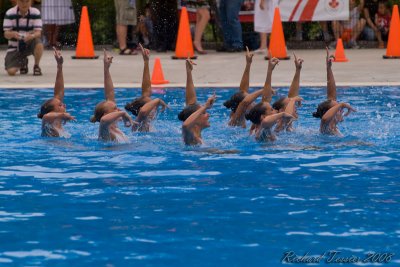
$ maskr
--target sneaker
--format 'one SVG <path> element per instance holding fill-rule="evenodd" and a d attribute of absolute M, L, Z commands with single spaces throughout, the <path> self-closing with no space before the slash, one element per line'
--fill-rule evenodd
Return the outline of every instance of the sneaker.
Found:
<path fill-rule="evenodd" d="M 336 49 L 337 43 L 338 42 L 334 41 L 330 43 L 328 47 L 330 49 Z"/>
<path fill-rule="evenodd" d="M 355 40 L 351 40 L 350 42 L 349 40 L 349 47 L 355 49 L 359 49 L 360 47 Z"/>

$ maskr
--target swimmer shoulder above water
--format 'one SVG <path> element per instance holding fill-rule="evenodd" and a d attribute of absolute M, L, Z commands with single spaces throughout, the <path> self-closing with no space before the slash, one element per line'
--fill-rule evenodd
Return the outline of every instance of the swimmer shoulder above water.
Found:
<path fill-rule="evenodd" d="M 90 120 L 93 123 L 100 122 L 98 139 L 102 141 L 127 142 L 129 140 L 124 133 L 119 129 L 117 125 L 119 121 L 123 121 L 125 127 L 132 127 L 137 123 L 132 120 L 127 112 L 122 111 L 118 108 L 115 102 L 115 97 L 114 88 L 112 80 L 109 69 L 111 65 L 113 57 L 104 50 L 104 84 L 105 100 L 96 105 L 94 113 Z"/>
<path fill-rule="evenodd" d="M 317 118 L 321 118 L 320 129 L 320 133 L 328 135 L 335 135 L 340 136 L 342 135 L 337 125 L 344 120 L 344 117 L 348 116 L 352 112 L 357 111 L 347 103 L 341 103 L 337 102 L 336 95 L 336 86 L 335 81 L 332 70 L 332 60 L 335 58 L 331 55 L 329 55 L 329 51 L 326 47 L 326 55 L 327 77 L 327 100 L 319 104 L 317 108 L 317 111 L 313 113 L 313 116 Z M 345 112 L 345 108 L 347 111 Z"/>
<path fill-rule="evenodd" d="M 136 118 L 136 123 L 132 129 L 134 131 L 149 132 L 151 128 L 151 123 L 154 119 L 156 115 L 158 106 L 162 106 L 161 111 L 164 111 L 168 106 L 163 100 L 159 98 L 151 99 L 152 92 L 151 85 L 149 65 L 149 59 L 150 51 L 139 44 L 142 51 L 143 58 L 144 62 L 144 66 L 142 82 L 142 92 L 141 97 L 135 99 L 130 103 L 126 103 L 125 109 L 133 114 Z"/>
<path fill-rule="evenodd" d="M 66 106 L 63 101 L 64 101 L 64 92 L 63 65 L 63 58 L 60 51 L 59 51 L 54 48 L 54 54 L 57 64 L 57 71 L 55 84 L 54 89 L 54 97 L 48 100 L 42 104 L 38 118 L 42 119 L 42 131 L 41 136 L 46 137 L 59 137 L 63 136 L 64 132 L 63 125 L 68 121 L 75 120 L 75 118 L 66 112 Z"/>
<path fill-rule="evenodd" d="M 209 115 L 206 111 L 211 108 L 216 98 L 215 94 L 209 98 L 203 106 L 198 103 L 192 76 L 193 65 L 195 65 L 190 59 L 186 59 L 186 71 L 187 75 L 186 92 L 185 96 L 186 100 L 186 105 L 184 109 L 180 112 L 178 116 L 179 120 L 183 121 L 182 128 L 182 134 L 185 145 L 198 145 L 203 144 L 203 141 L 201 135 L 202 130 L 210 126 L 209 121 Z"/>

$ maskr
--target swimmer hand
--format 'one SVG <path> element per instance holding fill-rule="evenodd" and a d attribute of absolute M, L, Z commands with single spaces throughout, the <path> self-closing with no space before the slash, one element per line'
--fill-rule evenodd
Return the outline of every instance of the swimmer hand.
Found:
<path fill-rule="evenodd" d="M 160 100 L 160 105 L 162 106 L 161 111 L 162 112 L 163 112 L 167 109 L 171 109 L 170 108 L 163 100 Z"/>
<path fill-rule="evenodd" d="M 76 121 L 76 119 L 73 115 L 72 117 L 69 113 L 63 113 L 62 118 L 64 124 L 68 121 Z"/>
<path fill-rule="evenodd" d="M 254 55 L 252 52 L 251 54 L 247 46 L 246 47 L 246 62 L 247 64 L 251 64 L 252 63 L 252 59 Z"/>
<path fill-rule="evenodd" d="M 139 48 L 140 46 L 142 53 L 144 62 L 145 61 L 149 61 L 149 59 L 150 51 L 142 46 L 143 45 L 139 43 Z"/>
<path fill-rule="evenodd" d="M 122 116 L 122 120 L 123 120 L 125 128 L 126 127 L 130 127 L 135 123 L 132 119 L 127 112 L 124 112 Z"/>
<path fill-rule="evenodd" d="M 113 56 L 110 55 L 106 50 L 107 49 L 103 49 L 104 53 L 104 57 L 103 62 L 104 60 L 104 66 L 108 68 L 110 67 L 112 62 Z"/>
<path fill-rule="evenodd" d="M 350 104 L 346 103 L 342 103 L 342 108 L 346 108 L 347 110 L 347 112 L 342 116 L 346 116 L 345 117 L 349 115 L 351 112 L 356 112 L 356 111 L 353 107 L 352 108 Z"/>
<path fill-rule="evenodd" d="M 192 71 L 193 69 L 193 65 L 198 65 L 192 61 L 189 56 L 188 54 L 188 58 L 186 60 L 186 70 L 188 70 Z"/>
<path fill-rule="evenodd" d="M 296 106 L 300 107 L 301 105 L 303 100 L 304 99 L 299 96 L 296 96 L 292 98 L 289 99 L 296 102 L 295 103 L 298 105 Z"/>
<path fill-rule="evenodd" d="M 299 58 L 298 59 L 295 53 L 293 53 L 294 57 L 294 60 L 295 66 L 297 70 L 301 70 L 302 66 L 302 64 L 304 61 L 303 59 Z"/>
<path fill-rule="evenodd" d="M 61 51 L 56 49 L 57 48 L 53 47 L 55 59 L 56 59 L 57 65 L 61 66 L 63 63 L 63 58 L 61 54 Z"/>
<path fill-rule="evenodd" d="M 270 56 L 270 52 L 269 54 L 269 60 L 268 69 L 272 70 L 276 67 L 275 66 L 279 64 L 279 59 Z"/>
<path fill-rule="evenodd" d="M 213 96 L 209 97 L 206 103 L 205 104 L 206 109 L 208 109 L 212 107 L 216 99 L 216 95 L 214 92 Z"/>
<path fill-rule="evenodd" d="M 328 68 L 329 66 L 329 69 L 332 65 L 333 60 L 335 60 L 335 56 L 334 55 L 330 55 L 329 53 L 329 49 L 330 48 L 326 47 L 326 63 Z"/>

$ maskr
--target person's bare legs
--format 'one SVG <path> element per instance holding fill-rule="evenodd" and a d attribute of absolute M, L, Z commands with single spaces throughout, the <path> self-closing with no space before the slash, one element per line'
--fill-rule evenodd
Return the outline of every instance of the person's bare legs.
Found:
<path fill-rule="evenodd" d="M 56 25 L 54 24 L 47 24 L 45 25 L 44 26 L 44 30 L 47 42 L 48 42 L 47 47 L 51 47 L 54 46 L 53 40 L 54 38 L 55 31 Z"/>
<path fill-rule="evenodd" d="M 267 49 L 267 40 L 268 34 L 266 33 L 261 33 L 260 31 L 260 45 L 259 50 L 262 50 Z"/>
<path fill-rule="evenodd" d="M 127 47 L 127 25 L 125 25 L 117 24 L 116 27 L 117 38 L 120 50 L 126 49 Z"/>
<path fill-rule="evenodd" d="M 197 17 L 196 24 L 194 41 L 193 43 L 196 49 L 200 52 L 204 51 L 201 44 L 201 41 L 203 33 L 210 19 L 210 14 L 208 8 L 198 8 L 197 11 L 196 15 Z"/>
<path fill-rule="evenodd" d="M 363 30 L 365 26 L 366 22 L 366 20 L 364 19 L 360 19 L 357 23 L 353 28 L 352 31 L 352 35 L 351 39 L 352 41 L 356 41 L 359 36 Z"/>
<path fill-rule="evenodd" d="M 58 39 L 60 28 L 60 26 L 56 25 L 55 24 L 54 30 L 52 42 L 52 46 L 58 46 Z"/>
<path fill-rule="evenodd" d="M 336 42 L 339 38 L 341 38 L 342 33 L 343 31 L 343 27 L 339 21 L 332 21 L 332 27 L 335 39 Z"/>
<path fill-rule="evenodd" d="M 39 66 L 40 61 L 43 53 L 44 48 L 42 43 L 37 43 L 39 44 L 36 44 L 34 51 L 34 57 L 35 65 Z"/>

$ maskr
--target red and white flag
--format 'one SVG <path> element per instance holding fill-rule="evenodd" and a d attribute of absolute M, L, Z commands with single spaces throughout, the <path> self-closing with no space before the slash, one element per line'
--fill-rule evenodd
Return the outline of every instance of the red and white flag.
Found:
<path fill-rule="evenodd" d="M 282 21 L 322 21 L 345 20 L 349 20 L 349 0 L 280 0 L 279 5 Z"/>

